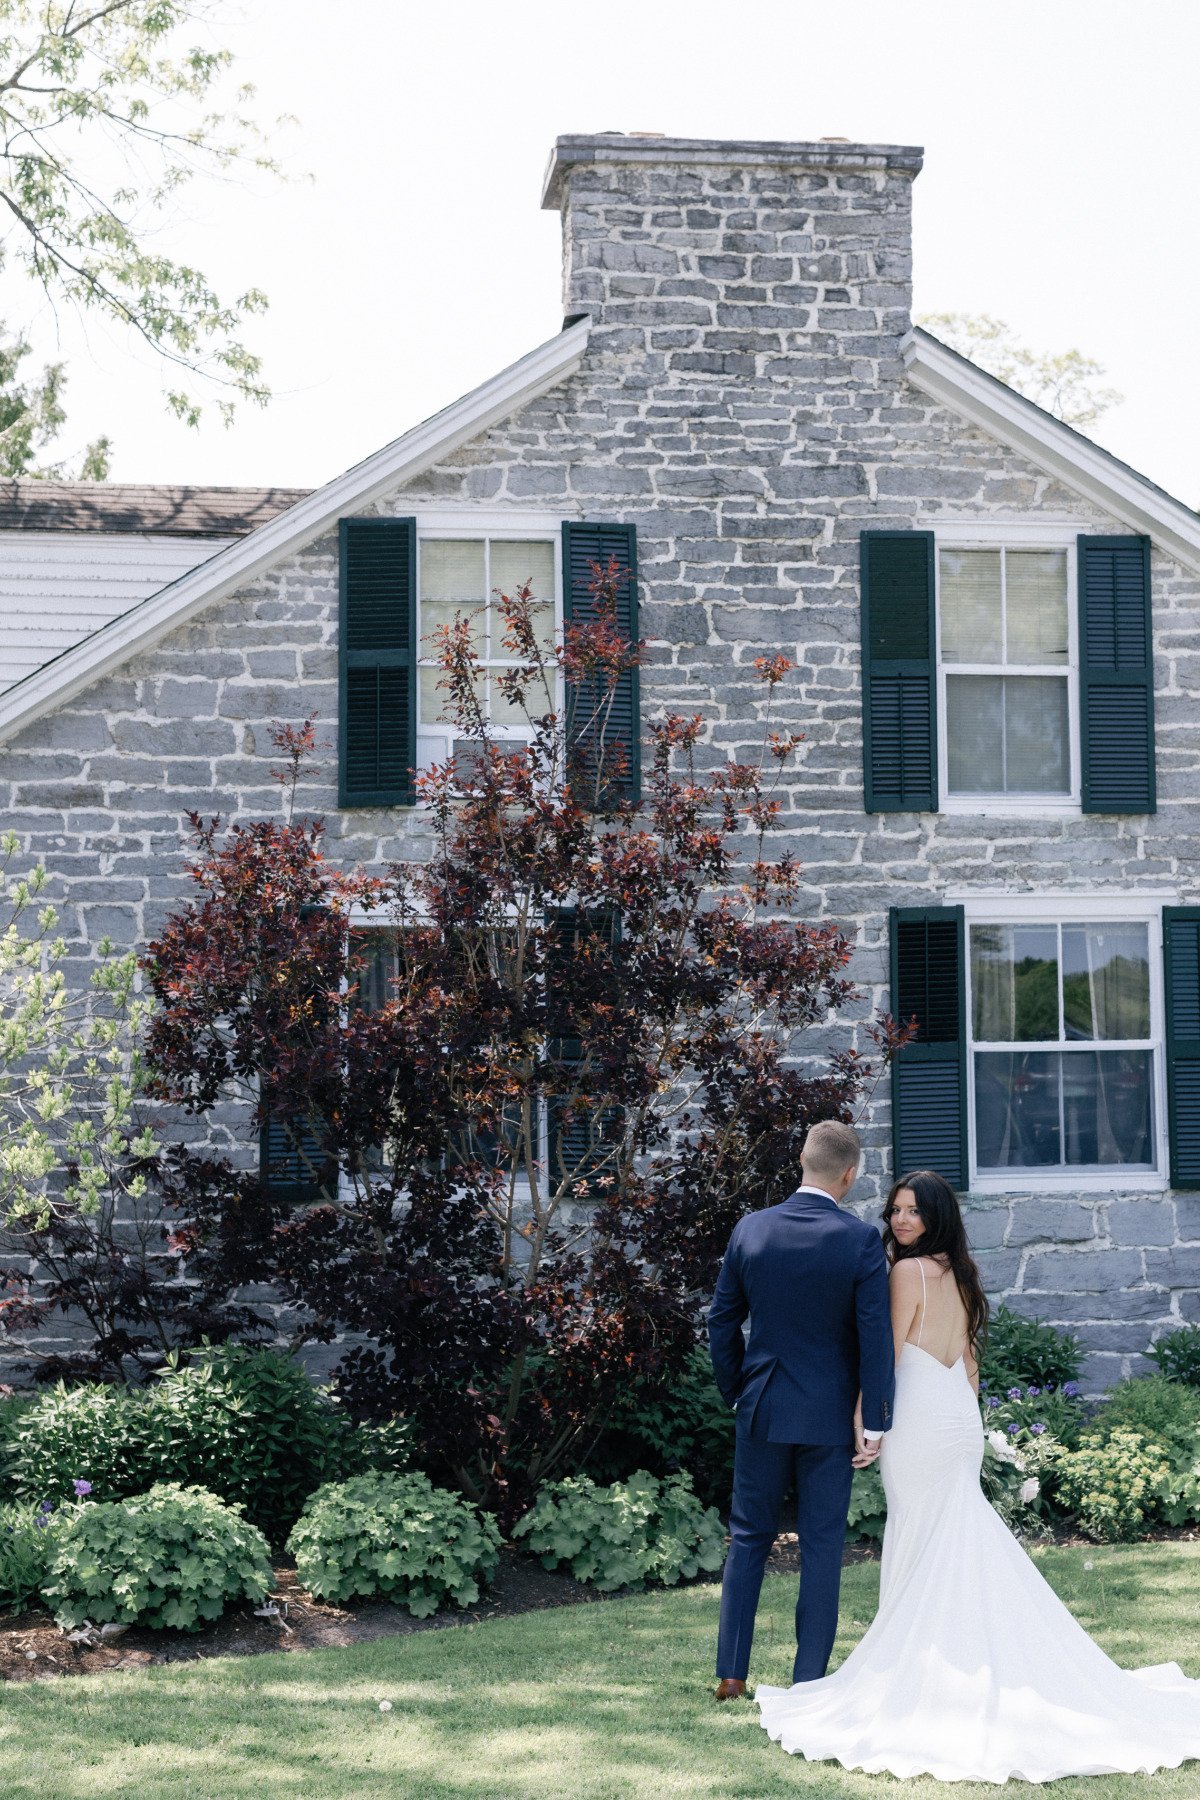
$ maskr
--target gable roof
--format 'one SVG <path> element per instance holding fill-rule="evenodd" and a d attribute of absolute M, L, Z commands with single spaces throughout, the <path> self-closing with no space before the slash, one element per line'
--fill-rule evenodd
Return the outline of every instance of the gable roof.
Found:
<path fill-rule="evenodd" d="M 340 517 L 365 508 L 515 410 L 559 384 L 577 370 L 588 342 L 590 322 L 585 319 L 566 329 L 471 392 L 321 488 L 315 490 L 21 680 L 0 696 L 0 740 L 60 705 L 207 606 L 224 598 L 268 567 L 328 531 Z"/>
<path fill-rule="evenodd" d="M 296 488 L 225 487 L 13 479 L 0 482 L 0 531 L 112 532 L 200 538 L 243 536 L 307 495 L 311 490 Z"/>
<path fill-rule="evenodd" d="M 1200 515 L 1115 456 L 918 327 L 914 328 L 903 350 L 909 379 L 922 391 L 1010 447 L 1137 532 L 1149 536 L 1193 572 L 1200 573 Z"/>

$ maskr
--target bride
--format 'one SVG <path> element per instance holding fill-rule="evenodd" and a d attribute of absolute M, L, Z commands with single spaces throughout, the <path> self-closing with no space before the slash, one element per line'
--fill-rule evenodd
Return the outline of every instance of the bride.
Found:
<path fill-rule="evenodd" d="M 832 1675 L 786 1688 L 758 1685 L 755 1695 L 764 1729 L 788 1751 L 874 1773 L 956 1780 L 1046 1782 L 1063 1776 L 1152 1771 L 1200 1756 L 1200 1682 L 1187 1679 L 1175 1662 L 1127 1673 L 1109 1659 L 1068 1612 L 984 1497 L 979 1481 L 983 1450 L 976 1355 L 988 1311 L 954 1191 L 937 1173 L 917 1172 L 895 1184 L 885 1210 L 897 1376 L 893 1427 L 884 1438 L 879 1461 L 888 1502 L 878 1614 L 859 1644 Z"/>

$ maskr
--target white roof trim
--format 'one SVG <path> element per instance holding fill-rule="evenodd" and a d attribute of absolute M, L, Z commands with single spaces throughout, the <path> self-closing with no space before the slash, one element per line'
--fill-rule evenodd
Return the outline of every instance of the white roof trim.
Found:
<path fill-rule="evenodd" d="M 0 740 L 66 701 L 208 605 L 224 598 L 268 567 L 325 532 L 342 516 L 361 510 L 575 372 L 587 346 L 590 322 L 585 319 L 555 336 L 487 382 L 128 611 L 0 695 Z"/>
<path fill-rule="evenodd" d="M 1200 516 L 1127 465 L 917 327 L 903 346 L 908 377 L 920 390 L 1022 454 L 1138 533 L 1147 535 L 1194 572 L 1200 573 Z"/>

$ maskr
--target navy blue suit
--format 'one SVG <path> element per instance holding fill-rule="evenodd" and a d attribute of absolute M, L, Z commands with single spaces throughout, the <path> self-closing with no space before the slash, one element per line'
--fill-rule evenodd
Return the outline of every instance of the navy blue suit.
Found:
<path fill-rule="evenodd" d="M 801 1580 L 796 1620 L 797 1649 L 793 1681 L 813 1680 L 824 1675 L 836 1632 L 842 1555 L 852 1475 L 853 1414 L 861 1389 L 864 1429 L 881 1433 L 890 1427 L 894 1394 L 894 1361 L 886 1262 L 880 1234 L 820 1190 L 803 1187 L 779 1205 L 745 1216 L 731 1236 L 708 1317 L 711 1358 L 719 1390 L 736 1409 L 736 1443 L 730 1550 L 723 1577 L 717 1676 L 746 1680 L 762 1575 L 789 1479 L 796 1481 Z M 748 1343 L 741 1326 L 750 1317 Z"/>

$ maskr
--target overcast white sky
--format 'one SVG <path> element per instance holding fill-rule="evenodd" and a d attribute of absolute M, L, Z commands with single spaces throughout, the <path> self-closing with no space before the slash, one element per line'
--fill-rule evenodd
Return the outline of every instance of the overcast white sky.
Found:
<path fill-rule="evenodd" d="M 246 409 L 230 432 L 214 421 L 194 432 L 166 417 L 163 373 L 112 334 L 64 330 L 71 448 L 103 429 L 115 438 L 114 479 L 318 485 L 555 333 L 561 324 L 558 216 L 538 210 L 542 171 L 558 132 L 645 129 L 680 135 L 810 139 L 826 135 L 924 145 L 926 162 L 915 188 L 915 309 L 993 312 L 1038 348 L 1077 347 L 1100 360 L 1126 400 L 1094 432 L 1106 446 L 1192 505 L 1200 504 L 1196 323 L 1199 300 L 1200 6 L 1189 0 L 854 0 L 610 0 L 582 6 L 547 0 L 415 5 L 397 0 L 229 0 L 225 40 L 259 93 L 258 116 L 297 115 L 272 149 L 302 179 L 193 189 L 178 243 L 229 292 L 260 285 L 272 307 L 251 329 L 276 397 L 264 413 Z M 5 306 L 13 323 L 28 292 L 9 284 Z"/>

